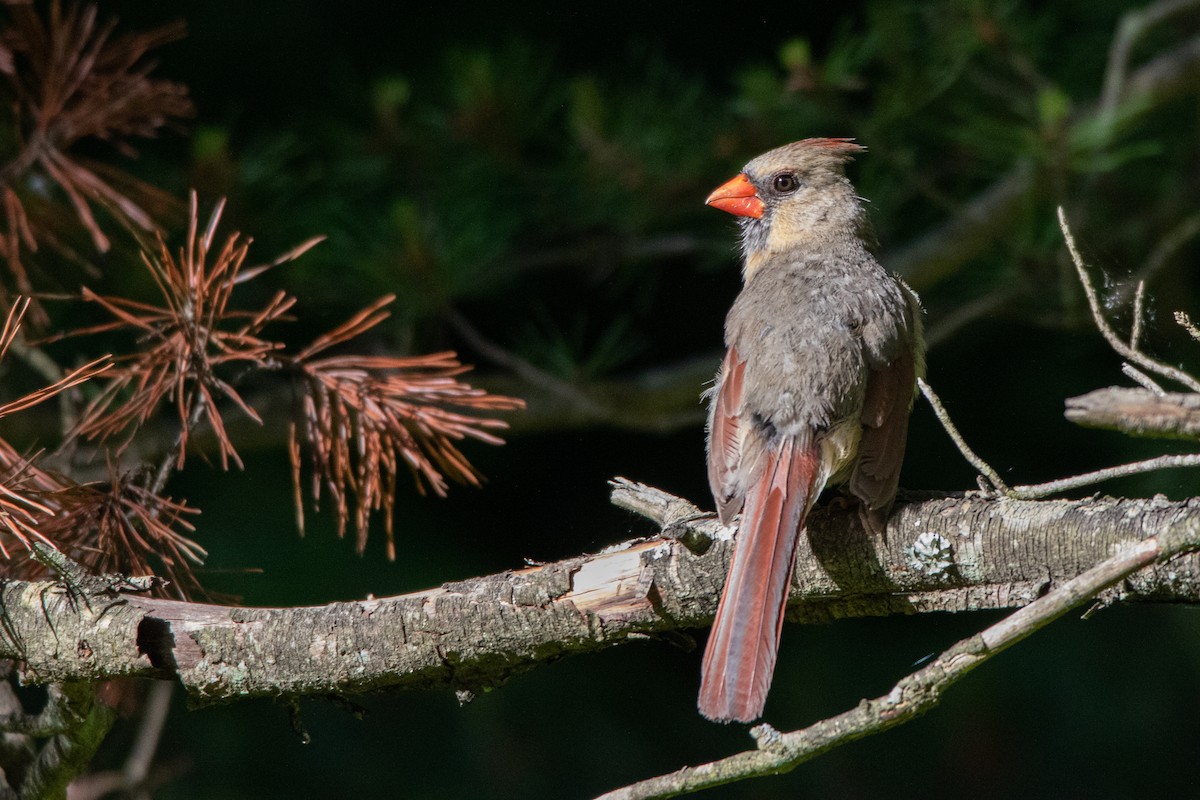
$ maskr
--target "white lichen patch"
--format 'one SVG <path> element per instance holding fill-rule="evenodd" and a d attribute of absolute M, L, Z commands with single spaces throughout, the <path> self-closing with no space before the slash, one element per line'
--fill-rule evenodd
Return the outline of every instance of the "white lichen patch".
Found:
<path fill-rule="evenodd" d="M 954 554 L 952 542 L 939 533 L 926 532 L 919 535 L 912 545 L 906 548 L 908 567 L 929 577 L 942 577 L 954 564 Z"/>
<path fill-rule="evenodd" d="M 731 525 L 718 525 L 712 537 L 715 541 L 729 541 L 733 540 L 738 529 L 738 523 Z"/>

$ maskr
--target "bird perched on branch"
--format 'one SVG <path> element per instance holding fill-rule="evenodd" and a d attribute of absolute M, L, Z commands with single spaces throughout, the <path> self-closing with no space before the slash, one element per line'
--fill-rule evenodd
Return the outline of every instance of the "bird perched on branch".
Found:
<path fill-rule="evenodd" d="M 844 172 L 844 164 L 866 149 L 849 139 L 802 140 L 760 155 L 708 197 L 707 204 L 735 215 L 740 223 L 744 286 L 726 318 L 725 339 L 728 349 L 712 390 L 708 429 L 708 474 L 721 522 L 728 525 L 742 512 L 733 557 L 703 661 L 699 710 L 715 721 L 751 721 L 761 715 L 772 678 L 797 545 L 807 514 L 824 487 L 843 482 L 858 501 L 864 526 L 881 536 L 895 496 L 917 376 L 923 372 L 923 344 L 917 295 L 876 261 L 873 237 L 864 207 Z"/>

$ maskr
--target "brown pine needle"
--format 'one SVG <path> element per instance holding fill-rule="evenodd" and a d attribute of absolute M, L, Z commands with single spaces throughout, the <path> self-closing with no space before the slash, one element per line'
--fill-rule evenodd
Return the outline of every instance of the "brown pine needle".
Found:
<path fill-rule="evenodd" d="M 264 368 L 282 345 L 261 335 L 265 327 L 285 316 L 296 300 L 280 291 L 260 310 L 231 309 L 232 292 L 240 280 L 250 241 L 235 232 L 213 251 L 224 203 L 219 201 L 201 232 L 196 194 L 191 195 L 188 234 L 182 247 L 174 255 L 160 235 L 156 251 L 143 253 L 143 261 L 161 293 L 160 306 L 113 296 L 100 296 L 84 288 L 81 298 L 99 305 L 115 318 L 109 322 L 72 331 L 69 336 L 121 329 L 136 335 L 140 349 L 117 357 L 107 385 L 90 403 L 77 426 L 78 435 L 103 440 L 119 436 L 129 437 L 167 401 L 173 401 L 180 428 L 179 466 L 183 466 L 195 405 L 202 404 L 202 416 L 216 437 L 222 468 L 242 464 L 221 416 L 221 400 L 230 402 L 253 421 L 261 423 L 259 415 L 221 373 L 232 365 Z M 312 239 L 271 263 L 278 264 L 309 249 L 316 241 Z"/>
<path fill-rule="evenodd" d="M 324 334 L 290 360 L 306 391 L 298 424 L 292 425 L 289 446 L 297 504 L 301 495 L 302 452 L 307 452 L 313 504 L 318 504 L 323 490 L 329 493 L 334 503 L 339 535 L 344 535 L 351 517 L 356 531 L 356 546 L 360 554 L 366 547 L 369 518 L 374 511 L 384 511 L 387 554 L 390 560 L 396 556 L 391 518 L 399 474 L 404 468 L 413 475 L 417 490 L 445 496 L 450 480 L 479 487 L 483 478 L 455 444 L 467 437 L 494 445 L 504 441 L 492 432 L 508 427 L 502 420 L 475 415 L 479 413 L 515 410 L 525 407 L 520 399 L 488 394 L 456 379 L 469 368 L 450 352 L 408 357 L 366 356 L 336 356 L 317 359 L 313 356 L 359 335 L 386 319 L 389 295 L 364 308 L 340 326 Z M 297 507 L 297 518 L 303 525 L 303 511 Z"/>
<path fill-rule="evenodd" d="M 185 86 L 150 76 L 154 65 L 145 58 L 148 52 L 183 35 L 181 22 L 145 32 L 116 34 L 113 21 L 101 22 L 96 4 L 55 0 L 48 4 L 7 3 L 5 24 L 0 31 L 0 48 L 5 54 L 0 70 L 13 130 L 22 132 L 14 156 L 0 167 L 4 230 L 0 231 L 0 252 L 19 292 L 32 293 L 24 257 L 46 244 L 72 258 L 76 254 L 56 233 L 63 217 L 73 215 L 98 252 L 108 251 L 111 243 L 98 212 L 103 211 L 123 225 L 143 232 L 155 229 L 156 221 L 177 205 L 168 194 L 122 170 L 79 155 L 80 144 L 93 148 L 98 141 L 126 156 L 136 154 L 130 140 L 155 136 L 160 129 L 194 113 Z M 32 186 L 53 182 L 59 191 L 50 193 Z M 35 307 L 38 325 L 46 322 L 44 313 Z M 66 199 L 46 202 L 52 194 Z"/>
<path fill-rule="evenodd" d="M 30 460 L 20 457 L 7 443 L 0 440 L 0 530 L 6 531 L 28 549 L 34 539 L 55 545 L 41 530 L 41 522 L 54 514 L 53 508 L 34 498 L 43 491 L 57 487 L 47 474 L 34 469 Z M 106 356 L 73 371 L 54 383 L 0 406 L 0 417 L 30 408 L 109 369 L 112 365 Z M 5 355 L 18 334 L 23 317 L 30 305 L 28 298 L 21 297 L 10 309 L 0 333 L 0 359 Z M 0 537 L 0 555 L 7 559 L 11 556 Z"/>

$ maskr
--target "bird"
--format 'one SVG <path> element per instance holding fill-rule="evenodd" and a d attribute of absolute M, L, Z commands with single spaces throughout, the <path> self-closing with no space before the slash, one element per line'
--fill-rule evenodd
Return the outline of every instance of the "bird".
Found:
<path fill-rule="evenodd" d="M 709 195 L 705 204 L 735 215 L 740 228 L 743 285 L 725 320 L 726 353 L 709 393 L 707 433 L 708 475 L 720 522 L 731 527 L 740 513 L 730 567 L 703 658 L 698 706 L 702 716 L 717 722 L 749 722 L 761 717 L 771 684 L 797 548 L 808 513 L 825 487 L 845 483 L 866 529 L 882 537 L 895 498 L 917 378 L 925 372 L 920 302 L 914 291 L 877 261 L 875 239 L 864 203 L 845 174 L 845 164 L 867 149 L 850 138 L 812 138 L 791 143 L 760 155 Z"/>

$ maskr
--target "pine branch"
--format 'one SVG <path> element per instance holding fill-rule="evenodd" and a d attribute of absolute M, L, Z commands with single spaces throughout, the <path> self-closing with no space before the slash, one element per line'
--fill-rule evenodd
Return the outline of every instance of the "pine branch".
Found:
<path fill-rule="evenodd" d="M 1022 160 L 973 198 L 963 203 L 957 215 L 890 254 L 884 261 L 887 266 L 903 275 L 919 291 L 936 284 L 957 271 L 987 249 L 1000 235 L 1008 230 L 1029 194 L 1038 187 L 1037 174 L 1029 162 Z M 1200 79 L 1200 36 L 1156 56 L 1128 74 L 1126 79 L 1107 89 L 1104 100 L 1072 122 L 1076 128 L 1093 124 L 1099 119 L 1111 116 L 1113 107 L 1128 109 L 1123 122 L 1128 123 L 1157 109 L 1195 88 Z"/>

